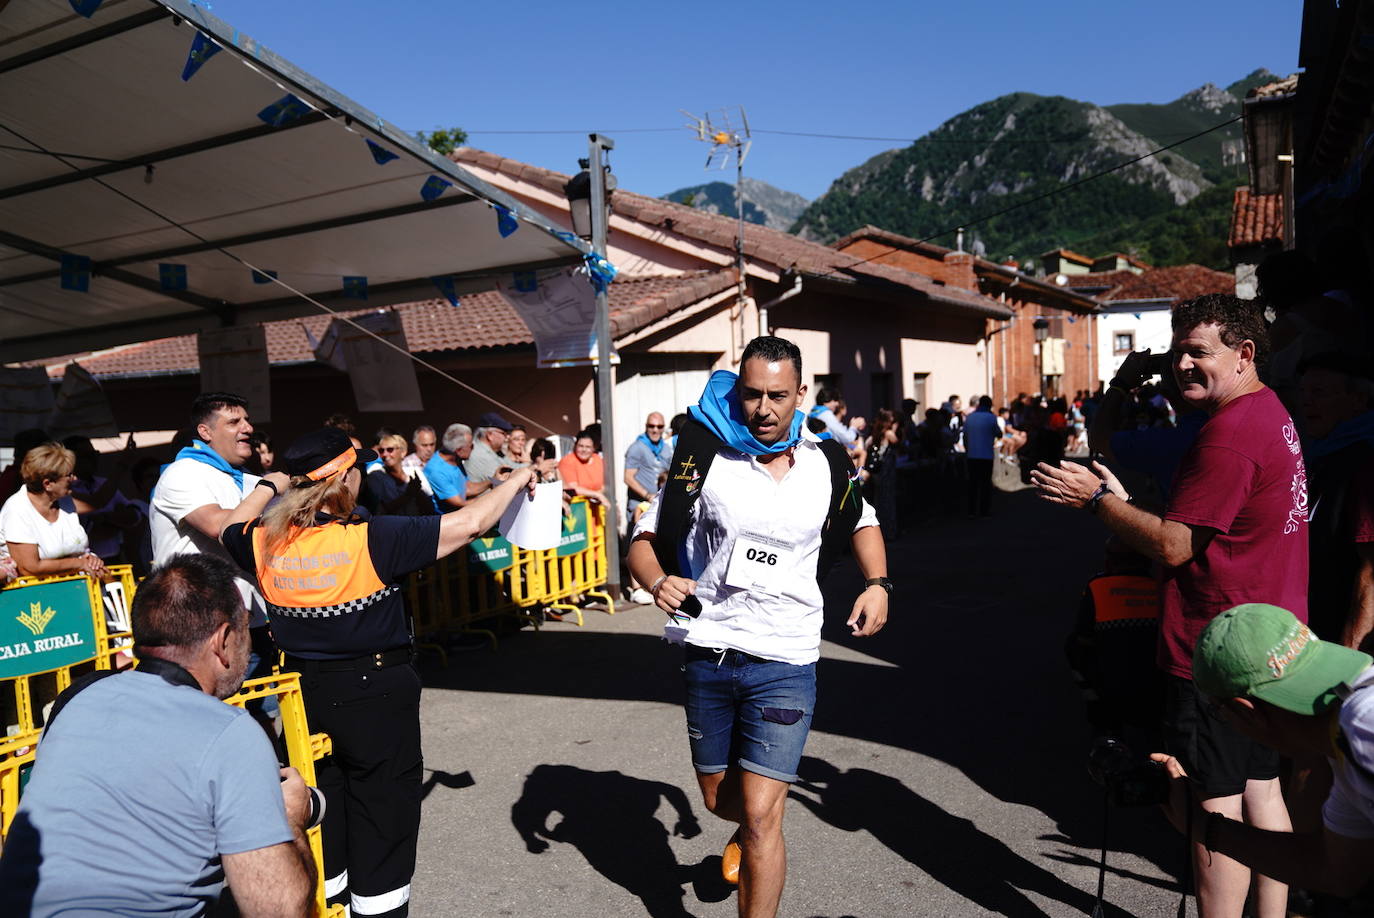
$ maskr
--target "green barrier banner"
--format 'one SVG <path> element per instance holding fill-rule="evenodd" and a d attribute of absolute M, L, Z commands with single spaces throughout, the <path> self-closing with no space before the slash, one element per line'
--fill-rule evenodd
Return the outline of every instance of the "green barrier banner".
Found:
<path fill-rule="evenodd" d="M 513 566 L 512 545 L 508 540 L 498 535 L 491 537 L 481 537 L 473 541 L 468 547 L 468 563 L 473 569 L 495 573 L 509 569 Z"/>
<path fill-rule="evenodd" d="M 571 508 L 570 514 L 563 517 L 559 543 L 556 553 L 557 557 L 566 557 L 583 551 L 589 546 L 589 524 L 588 505 L 584 503 L 574 503 Z"/>
<path fill-rule="evenodd" d="M 98 653 L 88 581 L 84 578 L 72 580 L 38 584 L 0 592 L 0 680 L 51 670 L 93 659 Z"/>

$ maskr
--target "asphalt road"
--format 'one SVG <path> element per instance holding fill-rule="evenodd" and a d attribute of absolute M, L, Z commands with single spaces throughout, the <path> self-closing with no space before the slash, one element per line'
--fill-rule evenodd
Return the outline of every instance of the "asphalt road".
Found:
<path fill-rule="evenodd" d="M 1083 770 L 1086 730 L 1061 651 L 1083 583 L 1098 569 L 1104 533 L 1094 518 L 1038 503 L 1030 492 L 996 493 L 990 520 L 929 520 L 888 548 L 897 590 L 889 626 L 875 639 L 852 639 L 842 625 L 860 581 L 849 561 L 826 584 L 831 603 L 818 677 L 818 706 L 799 784 L 793 789 L 785 820 L 790 872 L 780 914 L 813 918 L 977 915 L 1082 916 L 1092 911 L 1102 830 L 1102 797 Z M 427 657 L 422 712 L 427 781 L 412 913 L 419 916 L 734 916 L 734 891 L 719 880 L 719 852 L 732 829 L 702 808 L 688 756 L 677 649 L 659 639 L 664 617 L 653 608 L 624 605 L 615 616 L 589 610 L 584 628 L 564 622 L 505 636 L 497 648 L 454 651 L 446 669 Z M 1182 842 L 1154 811 L 1114 810 L 1105 915 L 1174 915 Z"/>

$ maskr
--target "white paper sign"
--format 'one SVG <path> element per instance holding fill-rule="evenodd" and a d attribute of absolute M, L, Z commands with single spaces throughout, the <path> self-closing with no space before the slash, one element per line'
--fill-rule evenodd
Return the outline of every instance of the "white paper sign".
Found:
<path fill-rule="evenodd" d="M 266 342 L 265 329 L 261 324 L 211 329 L 199 333 L 197 342 L 202 392 L 229 392 L 246 399 L 250 418 L 255 422 L 271 421 L 270 365 Z"/>
<path fill-rule="evenodd" d="M 322 349 L 332 332 L 341 343 L 343 362 L 347 369 L 359 412 L 421 411 L 423 407 L 413 361 L 408 357 L 409 351 L 400 317 L 393 309 L 357 315 L 352 321 L 400 348 L 399 352 L 348 323 L 335 319 L 321 344 Z"/>
<path fill-rule="evenodd" d="M 516 310 L 534 337 L 536 343 L 538 367 L 585 365 L 594 363 L 597 359 L 595 337 L 595 294 L 586 275 L 569 269 L 547 269 L 508 276 L 500 291 Z"/>
<path fill-rule="evenodd" d="M 45 428 L 55 404 L 53 385 L 44 367 L 10 368 L 0 367 L 0 443 L 11 443 L 15 434 L 25 429 Z"/>
<path fill-rule="evenodd" d="M 74 361 L 66 366 L 54 409 L 46 428 L 51 438 L 60 439 L 70 435 L 83 435 L 92 438 L 118 436 L 120 432 L 116 423 L 107 397 L 94 377 Z"/>
<path fill-rule="evenodd" d="M 562 517 L 562 485 L 558 481 L 537 484 L 533 499 L 523 492 L 513 500 L 504 513 L 499 525 L 499 533 L 513 544 L 527 550 L 542 550 L 557 547 L 561 533 Z"/>

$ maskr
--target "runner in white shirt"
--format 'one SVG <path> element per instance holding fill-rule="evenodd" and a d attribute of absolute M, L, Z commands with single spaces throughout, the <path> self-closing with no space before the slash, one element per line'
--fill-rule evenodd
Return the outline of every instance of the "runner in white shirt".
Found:
<path fill-rule="evenodd" d="M 649 584 L 658 606 L 676 619 L 669 632 L 685 637 L 688 730 L 694 765 L 707 809 L 741 826 L 727 845 L 722 867 L 727 879 L 740 882 L 739 914 L 756 917 L 776 915 L 786 871 L 782 818 L 789 785 L 794 781 L 814 709 L 815 677 L 824 604 L 816 577 L 824 524 L 831 507 L 831 464 L 815 440 L 803 439 L 801 356 L 795 344 L 772 336 L 754 339 L 744 351 L 740 376 L 717 371 L 691 415 L 722 440 L 691 511 L 691 524 L 680 554 L 691 577 L 666 576 L 654 549 L 663 491 L 639 522 L 629 555 L 630 570 L 639 582 Z M 886 624 L 889 588 L 883 539 L 872 510 L 864 503 L 852 536 L 853 552 L 868 584 L 854 604 L 847 622 L 856 636 L 871 636 Z M 680 612 L 689 596 L 701 604 L 695 619 Z M 670 474 L 690 475 L 692 462 L 676 459 Z"/>

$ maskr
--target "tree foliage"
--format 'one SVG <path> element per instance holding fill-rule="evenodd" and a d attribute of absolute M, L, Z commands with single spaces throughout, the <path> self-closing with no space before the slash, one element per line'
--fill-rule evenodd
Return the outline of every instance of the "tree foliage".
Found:
<path fill-rule="evenodd" d="M 429 132 L 421 131 L 416 132 L 416 138 L 440 155 L 446 156 L 465 144 L 468 138 L 467 132 L 457 126 L 448 128 L 436 127 L 434 131 Z"/>

